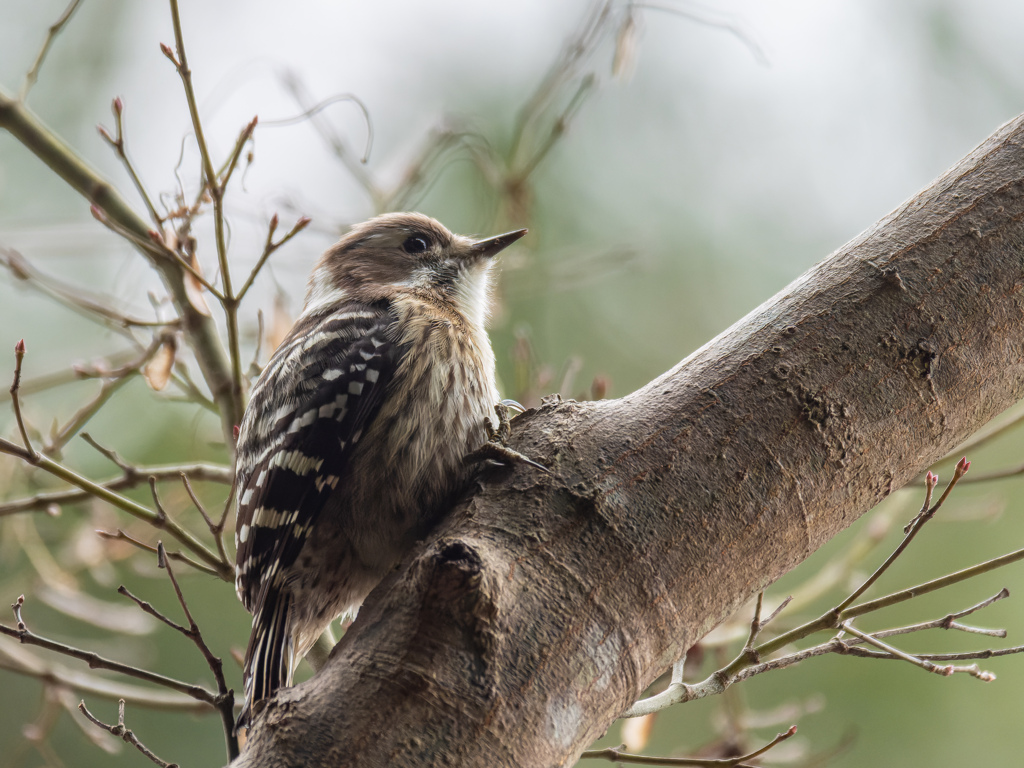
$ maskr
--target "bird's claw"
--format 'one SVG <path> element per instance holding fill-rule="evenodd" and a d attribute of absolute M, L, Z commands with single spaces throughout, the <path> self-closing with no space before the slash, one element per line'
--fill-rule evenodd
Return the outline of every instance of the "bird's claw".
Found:
<path fill-rule="evenodd" d="M 547 473 L 551 472 L 548 468 L 518 452 L 508 446 L 511 436 L 511 430 L 509 414 L 510 409 L 517 409 L 521 413 L 527 410 L 514 400 L 502 400 L 493 407 L 498 418 L 498 426 L 494 427 L 490 420 L 485 421 L 488 433 L 488 441 L 466 456 L 466 463 L 475 463 L 485 460 L 491 460 L 506 464 L 523 463 Z"/>

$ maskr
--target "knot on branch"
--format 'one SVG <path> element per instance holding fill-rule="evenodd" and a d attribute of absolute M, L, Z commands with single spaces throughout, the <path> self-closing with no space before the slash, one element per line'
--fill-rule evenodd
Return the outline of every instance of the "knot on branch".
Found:
<path fill-rule="evenodd" d="M 487 554 L 478 543 L 463 539 L 441 539 L 419 561 L 417 578 L 424 592 L 417 629 L 422 648 L 439 647 L 463 656 L 473 669 L 474 684 L 492 690 L 496 687 L 494 659 L 499 636 L 497 625 L 499 588 L 493 576 L 495 570 L 487 564 Z"/>
<path fill-rule="evenodd" d="M 440 540 L 421 561 L 421 576 L 424 587 L 424 610 L 447 617 L 447 626 L 461 626 L 468 629 L 480 623 L 492 620 L 497 611 L 495 603 L 496 594 L 494 585 L 488 583 L 484 558 L 476 545 L 466 540 Z"/>

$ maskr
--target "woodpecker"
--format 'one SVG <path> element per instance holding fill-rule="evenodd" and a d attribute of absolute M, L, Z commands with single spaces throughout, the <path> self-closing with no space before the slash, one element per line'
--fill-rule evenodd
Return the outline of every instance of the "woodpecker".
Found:
<path fill-rule="evenodd" d="M 494 356 L 484 327 L 490 303 L 490 279 L 495 255 L 528 232 L 522 229 L 480 241 L 452 233 L 434 219 L 416 213 L 384 214 L 355 227 L 322 255 L 312 272 L 303 311 L 254 384 L 238 433 L 236 452 L 236 591 L 254 620 L 244 662 L 245 702 L 238 725 L 248 725 L 255 705 L 291 683 L 294 667 L 335 618 L 354 614 L 368 593 L 434 525 L 446 506 L 471 478 L 464 458 L 493 434 L 490 418 L 498 401 Z"/>

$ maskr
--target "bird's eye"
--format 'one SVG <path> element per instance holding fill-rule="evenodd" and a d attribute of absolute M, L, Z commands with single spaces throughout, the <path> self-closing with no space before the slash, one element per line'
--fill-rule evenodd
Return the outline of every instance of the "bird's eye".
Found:
<path fill-rule="evenodd" d="M 415 235 L 408 238 L 403 244 L 403 248 L 407 253 L 412 254 L 421 253 L 427 250 L 430 246 L 430 242 L 427 237 L 420 235 Z"/>

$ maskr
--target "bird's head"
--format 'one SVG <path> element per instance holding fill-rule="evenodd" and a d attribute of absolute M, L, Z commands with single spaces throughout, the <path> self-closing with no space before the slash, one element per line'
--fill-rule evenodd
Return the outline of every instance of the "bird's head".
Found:
<path fill-rule="evenodd" d="M 472 320 L 482 323 L 488 305 L 489 275 L 494 256 L 528 232 L 524 229 L 480 240 L 452 233 L 436 220 L 417 213 L 392 213 L 379 216 L 354 226 L 342 239 L 323 254 L 311 274 L 304 313 L 308 314 L 325 310 L 338 303 L 353 300 L 369 303 L 394 297 L 396 293 L 413 292 L 432 299 L 449 303 Z"/>

